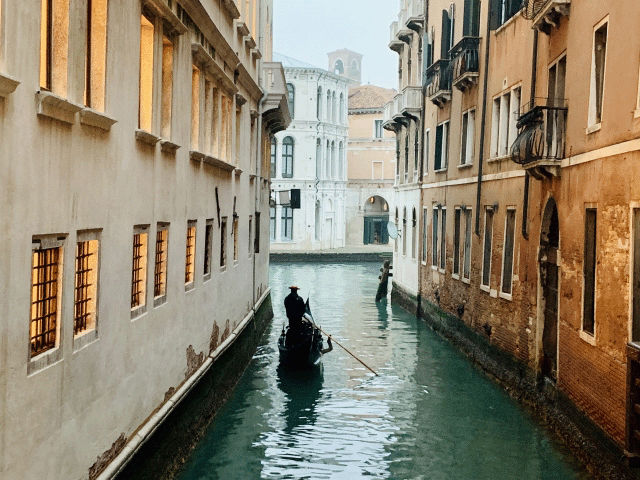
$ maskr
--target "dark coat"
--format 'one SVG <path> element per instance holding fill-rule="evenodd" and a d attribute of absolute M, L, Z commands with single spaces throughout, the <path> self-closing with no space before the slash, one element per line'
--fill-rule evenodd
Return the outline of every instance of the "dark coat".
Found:
<path fill-rule="evenodd" d="M 302 317 L 306 310 L 305 304 L 303 299 L 293 290 L 284 300 L 284 304 L 289 322 L 289 327 L 296 327 L 300 325 Z"/>

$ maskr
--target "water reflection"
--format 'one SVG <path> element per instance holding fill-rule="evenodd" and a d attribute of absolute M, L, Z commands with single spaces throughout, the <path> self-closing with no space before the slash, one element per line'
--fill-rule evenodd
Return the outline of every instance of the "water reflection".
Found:
<path fill-rule="evenodd" d="M 291 435 L 299 425 L 314 426 L 318 416 L 316 409 L 324 380 L 323 369 L 321 365 L 304 369 L 295 369 L 280 363 L 277 368 L 277 386 L 285 394 L 284 407 L 284 414 L 286 425 L 284 432 Z"/>

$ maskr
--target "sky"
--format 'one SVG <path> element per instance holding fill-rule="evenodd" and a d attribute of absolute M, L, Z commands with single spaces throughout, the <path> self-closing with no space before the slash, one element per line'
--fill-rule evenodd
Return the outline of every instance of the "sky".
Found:
<path fill-rule="evenodd" d="M 274 0 L 274 51 L 321 68 L 328 69 L 328 60 L 327 53 L 345 48 L 362 54 L 362 84 L 370 84 L 388 88 L 398 88 L 398 77 L 397 70 L 398 54 L 388 49 L 390 25 L 397 18 L 400 3 L 396 0 Z"/>

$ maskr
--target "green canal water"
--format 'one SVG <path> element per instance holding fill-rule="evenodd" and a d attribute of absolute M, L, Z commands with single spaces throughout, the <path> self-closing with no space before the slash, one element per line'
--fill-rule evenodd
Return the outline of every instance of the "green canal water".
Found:
<path fill-rule="evenodd" d="M 251 364 L 225 407 L 221 410 L 177 478 L 181 480 L 326 479 L 454 479 L 495 480 L 590 479 L 565 451 L 512 400 L 423 322 L 394 305 L 374 302 L 380 263 L 333 265 L 307 263 L 303 264 L 272 264 L 270 274 L 275 320 L 263 340 Z M 302 297 L 309 297 L 316 323 L 380 374 L 376 377 L 336 345 L 324 358 L 322 370 L 314 372 L 291 372 L 278 367 L 277 339 L 285 319 L 283 300 L 291 284 L 299 286 Z"/>

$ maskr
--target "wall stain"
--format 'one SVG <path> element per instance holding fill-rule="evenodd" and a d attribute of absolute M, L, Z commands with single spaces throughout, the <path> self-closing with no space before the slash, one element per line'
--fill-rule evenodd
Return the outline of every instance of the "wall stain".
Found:
<path fill-rule="evenodd" d="M 216 322 L 214 322 L 210 339 L 209 350 L 210 353 L 214 351 L 215 351 L 219 344 L 219 328 Z"/>
<path fill-rule="evenodd" d="M 222 334 L 221 338 L 221 342 L 223 342 L 229 337 L 230 333 L 230 321 L 231 320 L 227 319 L 225 325 L 225 329 Z"/>
<path fill-rule="evenodd" d="M 205 356 L 204 352 L 200 352 L 199 354 L 196 354 L 194 348 L 190 344 L 186 351 L 187 361 L 187 370 L 185 374 L 185 378 L 191 377 L 198 369 L 204 362 Z"/>
<path fill-rule="evenodd" d="M 104 469 L 109 463 L 111 463 L 124 447 L 126 443 L 126 437 L 123 432 L 118 439 L 112 444 L 111 448 L 104 452 L 102 455 L 98 456 L 96 462 L 89 468 L 89 480 L 94 480 Z"/>

